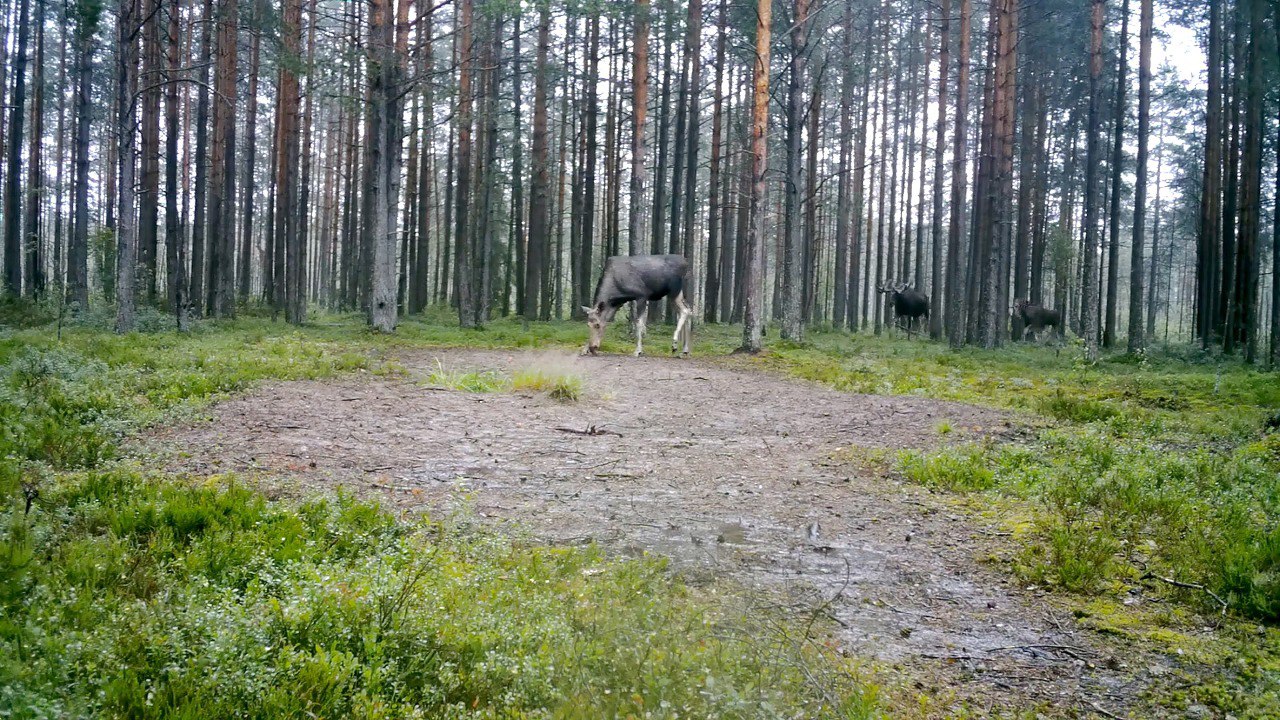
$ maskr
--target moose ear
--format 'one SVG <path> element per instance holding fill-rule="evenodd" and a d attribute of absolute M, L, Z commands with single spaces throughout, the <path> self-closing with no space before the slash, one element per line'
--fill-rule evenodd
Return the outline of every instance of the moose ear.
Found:
<path fill-rule="evenodd" d="M 585 313 L 589 314 L 593 312 L 593 308 L 589 306 L 581 306 L 581 308 Z"/>

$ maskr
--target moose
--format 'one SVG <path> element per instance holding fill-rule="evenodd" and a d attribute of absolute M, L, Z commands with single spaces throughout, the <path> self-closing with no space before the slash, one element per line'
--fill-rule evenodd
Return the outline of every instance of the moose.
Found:
<path fill-rule="evenodd" d="M 675 332 L 672 341 L 672 353 L 680 348 L 683 356 L 689 356 L 693 310 L 685 301 L 683 291 L 689 267 L 688 259 L 680 255 L 613 256 L 607 259 L 596 289 L 592 306 L 583 306 L 589 330 L 589 339 L 583 354 L 597 354 L 607 327 L 620 307 L 628 302 L 634 302 L 636 311 L 636 356 L 642 355 L 648 302 L 672 297 L 678 312 Z"/>
<path fill-rule="evenodd" d="M 895 283 L 887 287 L 877 284 L 877 290 L 881 293 L 889 294 L 892 300 L 895 318 L 906 318 L 904 329 L 910 333 L 918 320 L 929 316 L 929 297 L 904 283 Z"/>
<path fill-rule="evenodd" d="M 1040 332 L 1051 326 L 1061 332 L 1061 311 L 1047 309 L 1040 305 L 1031 303 L 1024 299 L 1020 299 L 1015 302 L 1014 308 L 1016 317 L 1020 318 L 1024 324 L 1024 329 L 1019 339 L 1025 339 L 1027 332 L 1031 332 L 1038 340 Z"/>

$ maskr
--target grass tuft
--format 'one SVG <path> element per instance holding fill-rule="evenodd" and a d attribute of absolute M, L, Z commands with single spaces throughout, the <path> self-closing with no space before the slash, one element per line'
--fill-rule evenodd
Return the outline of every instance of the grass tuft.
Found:
<path fill-rule="evenodd" d="M 519 392 L 543 393 L 554 399 L 567 402 L 576 402 L 582 397 L 584 390 L 584 380 L 579 376 L 568 373 L 551 371 L 534 368 L 529 368 L 517 372 L 512 376 L 511 383 L 512 390 Z"/>

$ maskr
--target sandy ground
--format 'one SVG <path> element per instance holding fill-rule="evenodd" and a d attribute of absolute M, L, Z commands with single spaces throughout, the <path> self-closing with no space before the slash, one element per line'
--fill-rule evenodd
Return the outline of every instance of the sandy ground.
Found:
<path fill-rule="evenodd" d="M 825 606 L 841 628 L 840 641 L 848 652 L 902 667 L 923 684 L 955 691 L 958 696 L 1006 709 L 1045 703 L 1072 714 L 1123 713 L 1157 667 L 1135 657 L 1122 657 L 1051 608 L 1039 593 L 976 561 L 1003 541 L 927 491 L 838 460 L 845 448 L 926 448 L 983 436 L 1014 439 L 1019 421 L 999 411 L 922 398 L 849 395 L 728 363 L 537 352 L 442 351 L 403 356 L 404 377 L 271 384 L 212 408 L 209 421 L 156 432 L 145 440 L 176 469 L 199 473 L 237 471 L 290 493 L 340 486 L 379 493 L 401 509 L 445 514 L 462 503 L 494 522 L 514 521 L 544 542 L 599 543 L 624 554 L 659 553 L 694 582 L 723 578 L 796 609 Z M 586 379 L 585 397 L 573 403 L 514 393 L 474 394 L 432 388 L 426 378 L 438 363 L 449 370 L 538 368 L 576 373 Z"/>

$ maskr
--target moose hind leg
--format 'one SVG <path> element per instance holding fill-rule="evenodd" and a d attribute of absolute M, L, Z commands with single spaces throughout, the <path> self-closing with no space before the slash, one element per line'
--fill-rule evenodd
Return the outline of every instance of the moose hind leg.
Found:
<path fill-rule="evenodd" d="M 646 328 L 648 303 L 644 300 L 636 300 L 633 305 L 636 315 L 636 348 L 634 354 L 636 357 L 643 355 L 643 340 Z"/>
<path fill-rule="evenodd" d="M 693 311 L 686 302 L 682 292 L 674 299 L 679 312 L 676 330 L 673 336 L 672 347 L 673 354 L 680 346 L 682 355 L 689 356 Z"/>

